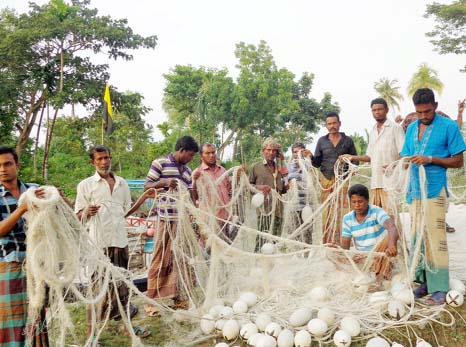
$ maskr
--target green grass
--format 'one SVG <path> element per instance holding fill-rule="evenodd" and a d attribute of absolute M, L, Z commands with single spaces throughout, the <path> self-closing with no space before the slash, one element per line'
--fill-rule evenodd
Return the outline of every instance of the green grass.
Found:
<path fill-rule="evenodd" d="M 466 325 L 464 321 L 461 317 L 466 317 L 466 305 L 464 305 L 456 311 L 450 307 L 449 310 L 455 317 L 456 323 L 452 328 L 446 328 L 439 324 L 428 325 L 423 329 L 416 327 L 414 330 L 416 334 L 432 344 L 435 347 L 441 346 L 448 347 L 466 347 Z M 152 331 L 152 335 L 142 341 L 147 346 L 163 346 L 168 343 L 173 342 L 180 336 L 187 336 L 192 328 L 189 324 L 183 324 L 177 323 L 173 325 L 166 324 L 161 318 L 146 317 L 142 309 L 143 304 L 138 301 L 140 312 L 133 320 L 133 325 L 141 326 Z M 130 338 L 124 335 L 121 329 L 122 323 L 120 322 L 110 321 L 106 327 L 99 341 L 102 347 L 116 346 L 121 347 L 130 346 Z M 70 305 L 69 307 L 75 326 L 75 335 L 79 341 L 74 341 L 70 335 L 67 340 L 68 345 L 72 345 L 77 343 L 82 344 L 85 342 L 86 330 L 85 306 Z M 388 330 L 384 332 L 384 336 L 392 341 L 395 341 L 402 344 L 406 347 L 416 341 L 415 335 L 410 330 L 408 339 L 408 330 L 404 328 L 397 330 Z M 214 346 L 216 342 L 221 342 L 220 338 L 206 341 L 202 343 L 194 344 L 187 344 L 187 346 L 200 347 Z M 354 341 L 350 347 L 365 347 L 366 340 L 362 341 Z M 237 341 L 231 346 L 247 346 Z M 51 336 L 53 341 L 53 325 L 51 328 Z M 315 347 L 319 345 L 315 341 L 312 346 Z M 438 339 L 438 345 L 435 341 L 434 335 Z M 440 320 L 448 318 L 444 315 Z"/>

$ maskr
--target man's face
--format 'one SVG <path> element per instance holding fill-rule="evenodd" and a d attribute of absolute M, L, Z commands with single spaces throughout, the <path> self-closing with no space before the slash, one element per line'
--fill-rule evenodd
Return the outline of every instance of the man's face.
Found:
<path fill-rule="evenodd" d="M 102 175 L 108 175 L 111 171 L 111 157 L 108 152 L 95 152 L 91 161 L 91 163 L 95 168 L 98 173 Z"/>
<path fill-rule="evenodd" d="M 292 151 L 292 155 L 293 159 L 298 159 L 298 154 L 305 148 L 301 147 L 294 147 Z"/>
<path fill-rule="evenodd" d="M 326 120 L 325 125 L 330 135 L 331 134 L 335 134 L 339 133 L 340 126 L 341 124 L 339 121 L 337 117 L 328 117 Z"/>
<path fill-rule="evenodd" d="M 19 168 L 19 163 L 16 163 L 12 154 L 8 153 L 4 154 L 0 154 L 0 182 L 12 182 L 16 180 L 17 180 L 17 175 Z"/>
<path fill-rule="evenodd" d="M 196 153 L 195 151 L 182 149 L 179 151 L 179 155 L 178 158 L 180 163 L 184 165 L 192 161 Z"/>
<path fill-rule="evenodd" d="M 432 121 L 434 119 L 435 113 L 437 107 L 437 103 L 430 103 L 426 104 L 423 104 L 415 105 L 416 115 L 417 113 L 418 118 L 422 124 L 427 125 L 429 125 Z"/>
<path fill-rule="evenodd" d="M 267 145 L 262 151 L 264 159 L 265 159 L 268 161 L 272 161 L 276 158 L 277 154 L 278 151 L 276 147 L 272 145 Z"/>
<path fill-rule="evenodd" d="M 216 164 L 216 150 L 214 146 L 204 146 L 204 147 L 200 156 L 201 156 L 202 163 L 203 162 L 208 165 L 211 166 Z"/>
<path fill-rule="evenodd" d="M 355 194 L 354 194 L 350 197 L 350 201 L 351 209 L 353 210 L 358 214 L 362 214 L 366 213 L 369 204 L 367 199 L 365 197 Z"/>
<path fill-rule="evenodd" d="M 387 118 L 388 108 L 384 106 L 386 105 L 380 104 L 373 104 L 371 108 L 374 119 L 378 122 L 382 122 L 386 120 Z"/>

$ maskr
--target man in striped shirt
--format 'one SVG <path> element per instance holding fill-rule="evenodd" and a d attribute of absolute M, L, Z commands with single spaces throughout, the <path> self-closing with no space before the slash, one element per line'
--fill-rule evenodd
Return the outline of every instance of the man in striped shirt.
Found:
<path fill-rule="evenodd" d="M 179 288 L 179 271 L 172 257 L 172 245 L 175 241 L 177 230 L 178 213 L 176 207 L 176 201 L 182 194 L 192 194 L 192 173 L 187 165 L 199 150 L 197 142 L 190 136 L 182 136 L 175 145 L 175 153 L 153 161 L 146 178 L 144 189 L 156 188 L 163 188 L 166 192 L 159 201 L 157 208 L 158 222 L 156 226 L 157 231 L 154 237 L 155 250 L 148 274 L 148 287 L 147 294 L 149 298 L 162 300 L 173 299 L 176 308 L 185 308 L 187 303 L 183 300 Z M 146 308 L 146 312 L 150 315 L 158 315 L 157 309 L 151 306 Z"/>
<path fill-rule="evenodd" d="M 385 252 L 386 256 L 393 257 L 397 255 L 397 243 L 399 235 L 393 219 L 381 208 L 373 205 L 369 205 L 369 191 L 364 185 L 358 184 L 354 184 L 348 191 L 348 195 L 350 200 L 351 212 L 347 213 L 343 218 L 341 248 L 349 250 L 352 238 L 357 250 L 369 252 L 373 250 L 379 252 Z M 380 283 L 382 279 L 388 277 L 391 271 L 391 266 L 388 258 L 375 261 L 373 269 L 376 274 L 377 280 Z"/>

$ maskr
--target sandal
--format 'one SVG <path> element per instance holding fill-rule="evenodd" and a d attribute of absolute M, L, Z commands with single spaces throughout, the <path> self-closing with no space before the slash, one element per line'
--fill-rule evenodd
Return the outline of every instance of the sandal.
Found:
<path fill-rule="evenodd" d="M 179 309 L 185 309 L 189 308 L 189 302 L 187 301 L 181 301 L 175 300 L 173 305 L 172 308 L 176 310 Z"/>
<path fill-rule="evenodd" d="M 438 291 L 434 293 L 426 300 L 426 304 L 430 306 L 434 306 L 441 305 L 445 304 L 446 300 L 446 292 Z"/>
<path fill-rule="evenodd" d="M 136 326 L 133 327 L 134 334 L 140 338 L 146 338 L 151 335 L 152 332 L 149 330 L 145 330 L 144 328 Z"/>
<path fill-rule="evenodd" d="M 428 283 L 424 282 L 417 288 L 413 291 L 414 296 L 417 298 L 421 298 L 427 295 L 428 295 L 428 291 L 427 284 Z"/>
<path fill-rule="evenodd" d="M 449 233 L 453 233 L 457 230 L 455 228 L 451 226 L 447 223 L 446 224 L 446 232 Z"/>
<path fill-rule="evenodd" d="M 161 315 L 160 311 L 154 306 L 145 306 L 144 309 L 145 313 L 149 316 L 152 317 L 160 317 Z"/>

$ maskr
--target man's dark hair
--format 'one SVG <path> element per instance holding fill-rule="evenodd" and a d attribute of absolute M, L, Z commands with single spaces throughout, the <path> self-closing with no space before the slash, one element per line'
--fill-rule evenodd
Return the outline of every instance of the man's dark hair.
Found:
<path fill-rule="evenodd" d="M 427 104 L 431 103 L 432 104 L 436 104 L 435 97 L 435 96 L 432 90 L 428 88 L 421 88 L 416 91 L 413 96 L 413 101 L 414 105 Z"/>
<path fill-rule="evenodd" d="M 301 142 L 296 142 L 292 145 L 291 149 L 293 153 L 293 150 L 296 148 L 300 148 L 305 149 L 305 145 Z"/>
<path fill-rule="evenodd" d="M 92 147 L 89 152 L 90 159 L 94 159 L 94 154 L 97 152 L 101 153 L 102 152 L 106 152 L 110 155 L 111 153 L 109 148 L 103 145 L 97 145 L 93 147 Z"/>
<path fill-rule="evenodd" d="M 199 151 L 199 147 L 197 143 L 193 137 L 189 136 L 183 136 L 177 140 L 175 147 L 175 151 L 183 150 L 197 152 Z"/>
<path fill-rule="evenodd" d="M 380 104 L 384 105 L 385 108 L 389 108 L 388 107 L 386 100 L 383 98 L 379 98 L 381 97 L 377 98 L 376 98 L 372 100 L 370 106 L 372 107 L 373 105 Z"/>
<path fill-rule="evenodd" d="M 348 196 L 350 199 L 352 195 L 357 195 L 363 197 L 367 200 L 369 200 L 369 192 L 367 187 L 361 184 L 356 184 L 352 186 L 351 186 L 348 191 Z"/>
<path fill-rule="evenodd" d="M 215 149 L 215 145 L 214 145 L 210 143 L 203 143 L 200 148 L 199 153 L 202 154 L 205 147 L 214 147 Z"/>
<path fill-rule="evenodd" d="M 326 122 L 328 118 L 332 117 L 336 117 L 338 121 L 339 122 L 340 122 L 340 118 L 338 113 L 333 111 L 331 112 L 329 112 L 325 115 L 324 120 Z"/>
<path fill-rule="evenodd" d="M 0 146 L 0 154 L 10 154 L 13 156 L 15 163 L 18 163 L 19 158 L 18 157 L 16 150 L 12 147 L 6 146 Z"/>

